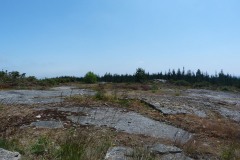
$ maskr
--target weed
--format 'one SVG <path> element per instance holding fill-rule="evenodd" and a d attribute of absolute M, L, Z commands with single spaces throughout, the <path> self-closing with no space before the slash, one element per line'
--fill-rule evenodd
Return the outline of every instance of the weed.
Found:
<path fill-rule="evenodd" d="M 31 150 L 30 148 L 32 154 L 41 155 L 42 155 L 47 151 L 48 145 L 48 139 L 45 137 L 41 137 L 35 142 L 37 143 L 35 143 L 31 146 Z"/>
<path fill-rule="evenodd" d="M 102 159 L 104 156 L 107 150 L 111 145 L 111 143 L 108 136 L 104 135 L 100 135 L 100 136 L 96 133 L 94 133 L 88 134 L 83 131 L 79 130 L 81 131 L 78 131 L 73 134 L 72 133 L 65 138 L 66 139 L 61 142 L 60 143 L 60 148 L 57 153 L 57 159 L 64 159 L 79 160 L 83 160 L 87 159 L 89 160 Z"/>
<path fill-rule="evenodd" d="M 95 96 L 96 99 L 99 100 L 106 100 L 107 98 L 104 92 L 102 91 L 98 91 Z"/>
<path fill-rule="evenodd" d="M 232 148 L 228 148 L 222 152 L 221 158 L 224 160 L 230 160 L 234 158 L 234 150 Z"/>
<path fill-rule="evenodd" d="M 155 160 L 156 158 L 155 156 L 150 153 L 150 152 L 143 148 L 137 147 L 133 149 L 135 150 L 134 151 L 132 156 L 131 156 L 133 160 Z"/>
<path fill-rule="evenodd" d="M 14 139 L 10 140 L 8 140 L 4 138 L 0 138 L 0 148 L 2 148 L 8 150 L 16 151 L 22 154 L 24 154 L 24 151 L 21 149 L 20 149 L 18 140 Z"/>
<path fill-rule="evenodd" d="M 229 146 L 223 150 L 221 155 L 221 159 L 226 160 L 235 160 L 240 159 L 240 148 L 239 144 L 233 144 Z"/>
<path fill-rule="evenodd" d="M 192 85 L 188 82 L 184 80 L 179 80 L 172 82 L 177 86 L 188 86 Z"/>
<path fill-rule="evenodd" d="M 155 84 L 154 83 L 151 87 L 152 93 L 156 93 L 157 89 L 158 91 L 158 86 Z"/>
<path fill-rule="evenodd" d="M 174 95 L 176 96 L 180 96 L 180 91 L 178 90 L 176 90 Z"/>
<path fill-rule="evenodd" d="M 130 105 L 130 100 L 126 99 L 120 99 L 116 102 L 119 104 L 124 107 L 129 107 Z"/>

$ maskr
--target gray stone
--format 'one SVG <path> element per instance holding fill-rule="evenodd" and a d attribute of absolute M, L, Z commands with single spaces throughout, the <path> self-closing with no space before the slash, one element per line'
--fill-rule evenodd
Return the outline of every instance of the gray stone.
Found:
<path fill-rule="evenodd" d="M 133 153 L 133 149 L 128 147 L 114 147 L 110 148 L 107 152 L 106 157 L 105 155 L 105 160 L 128 160 L 128 157 L 132 155 Z"/>
<path fill-rule="evenodd" d="M 175 154 L 167 154 L 162 156 L 161 159 L 162 160 L 194 160 L 191 158 L 186 156 L 182 153 L 177 153 Z"/>
<path fill-rule="evenodd" d="M 162 144 L 154 144 L 156 145 L 148 146 L 147 145 L 148 150 L 149 150 L 153 153 L 161 154 L 172 153 L 181 153 L 182 151 L 181 149 L 174 146 L 170 146 Z"/>
<path fill-rule="evenodd" d="M 39 121 L 35 122 L 33 122 L 29 125 L 31 126 L 34 126 L 38 128 L 63 128 L 63 126 L 62 122 L 58 121 Z"/>
<path fill-rule="evenodd" d="M 231 110 L 226 108 L 220 107 L 218 111 L 219 111 L 219 113 L 223 116 L 231 119 L 237 122 L 240 122 L 240 110 Z"/>
<path fill-rule="evenodd" d="M 237 122 L 240 122 L 240 95 L 239 93 L 225 92 L 215 91 L 207 90 L 199 89 L 201 90 L 194 89 L 190 89 L 186 91 L 185 92 L 189 98 L 195 99 L 198 100 L 199 104 L 204 104 L 203 108 L 206 110 L 211 110 L 215 111 L 219 113 L 223 116 Z M 199 107 L 199 105 L 196 105 L 196 107 Z"/>
<path fill-rule="evenodd" d="M 169 102 L 168 99 L 170 97 L 159 97 L 154 100 L 150 99 L 152 98 L 145 98 L 147 97 L 141 99 L 141 100 L 153 108 L 161 112 L 162 113 L 167 115 L 172 114 L 194 114 L 200 117 L 205 117 L 207 116 L 205 112 L 203 110 L 199 110 L 199 109 L 192 107 L 187 106 L 189 105 L 181 104 L 174 104 L 174 102 Z"/>
<path fill-rule="evenodd" d="M 16 152 L 13 152 L 0 148 L 0 160 L 20 160 L 21 157 L 20 153 Z"/>
<path fill-rule="evenodd" d="M 63 101 L 65 97 L 75 95 L 89 95 L 91 96 L 95 94 L 97 92 L 93 91 L 84 89 L 75 89 L 68 87 L 64 86 L 66 87 L 61 87 L 53 88 L 50 90 L 16 90 L 4 91 L 0 91 L 0 103 L 7 104 L 37 104 L 58 103 Z"/>
<path fill-rule="evenodd" d="M 178 141 L 184 143 L 188 141 L 192 136 L 192 134 L 184 130 L 165 123 L 153 120 L 147 117 L 141 115 L 132 111 L 128 112 L 125 110 L 117 108 L 95 107 L 91 108 L 83 107 L 76 107 L 66 108 L 60 107 L 57 109 L 61 111 L 80 112 L 85 113 L 86 116 L 68 116 L 67 118 L 73 122 L 78 123 L 84 125 L 90 125 L 103 126 L 112 127 L 119 131 L 126 132 L 132 134 L 141 134 L 145 135 L 159 138 L 168 139 L 172 141 Z"/>

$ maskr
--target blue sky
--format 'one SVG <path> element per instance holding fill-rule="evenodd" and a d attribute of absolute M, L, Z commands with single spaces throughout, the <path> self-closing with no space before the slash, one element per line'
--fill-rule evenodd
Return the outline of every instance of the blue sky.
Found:
<path fill-rule="evenodd" d="M 176 69 L 184 67 L 195 71 L 199 68 L 203 71 L 208 71 L 211 75 L 223 69 L 225 73 L 228 73 L 240 76 L 240 0 L 20 0 L 0 0 L 0 69 L 8 70 L 10 71 L 15 70 L 39 77 L 51 77 L 64 75 L 77 76 L 82 76 L 88 71 L 92 71 L 102 76 L 107 72 L 122 74 L 128 73 L 131 74 L 135 72 L 136 68 L 141 67 L 151 73 Z"/>

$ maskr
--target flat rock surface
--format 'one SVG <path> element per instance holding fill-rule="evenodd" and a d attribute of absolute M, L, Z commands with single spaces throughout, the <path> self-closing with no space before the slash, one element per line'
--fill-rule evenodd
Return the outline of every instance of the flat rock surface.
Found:
<path fill-rule="evenodd" d="M 203 108 L 206 110 L 212 110 L 217 112 L 223 116 L 232 120 L 237 121 L 235 122 L 240 122 L 240 95 L 239 93 L 225 92 L 219 91 L 215 91 L 200 89 L 190 89 L 186 91 L 185 92 L 186 96 L 190 97 L 189 98 L 198 100 L 198 102 L 204 104 Z M 196 105 L 197 108 L 200 105 Z"/>
<path fill-rule="evenodd" d="M 194 160 L 191 158 L 186 156 L 182 151 L 182 150 L 176 147 L 162 144 L 158 144 L 153 146 L 152 146 L 149 148 L 147 148 L 146 152 L 150 152 L 149 151 L 156 156 L 155 159 L 164 160 Z M 118 147 L 113 147 L 109 148 L 106 154 L 105 159 L 106 160 L 133 160 L 135 151 L 134 149 L 127 147 L 122 147 L 116 146 Z M 152 150 L 153 148 L 159 151 L 160 152 L 156 152 Z"/>
<path fill-rule="evenodd" d="M 115 108 L 97 107 L 90 108 L 82 107 L 73 107 L 69 108 L 59 107 L 58 110 L 63 111 L 78 112 L 82 112 L 87 116 L 68 116 L 67 118 L 73 122 L 78 123 L 84 125 L 90 125 L 103 126 L 112 127 L 119 131 L 121 131 L 133 134 L 143 134 L 149 136 L 166 139 L 173 141 L 178 141 L 184 143 L 188 141 L 192 136 L 192 134 L 184 130 L 162 122 L 156 121 L 144 116 L 140 115 L 140 114 L 122 109 Z"/>
<path fill-rule="evenodd" d="M 0 148 L 0 160 L 20 160 L 21 156 L 18 152 L 13 152 Z"/>
<path fill-rule="evenodd" d="M 233 93 L 217 91 L 206 90 L 200 89 L 201 90 L 193 89 L 189 89 L 181 92 L 179 96 L 163 95 L 153 95 L 149 96 L 147 95 L 143 97 L 138 98 L 143 101 L 149 105 L 153 108 L 165 114 L 193 114 L 203 118 L 208 116 L 208 113 L 217 112 L 223 116 L 237 122 L 240 122 L 240 93 Z"/>
<path fill-rule="evenodd" d="M 154 153 L 162 154 L 171 153 L 181 153 L 182 151 L 181 149 L 174 146 L 170 146 L 162 144 L 154 144 L 156 145 L 148 146 L 147 145 L 148 150 L 149 150 Z"/>
<path fill-rule="evenodd" d="M 177 153 L 175 154 L 168 154 L 164 155 L 159 159 L 162 160 L 194 160 L 191 158 L 186 156 L 182 153 Z"/>
<path fill-rule="evenodd" d="M 164 114 L 194 114 L 200 117 L 205 117 L 207 116 L 204 110 L 203 109 L 195 108 L 193 102 L 190 101 L 192 100 L 187 100 L 187 98 L 183 97 L 162 96 L 161 96 L 156 96 L 152 97 L 147 97 L 141 98 L 141 100 L 153 107 L 155 109 L 163 113 Z"/>
<path fill-rule="evenodd" d="M 127 160 L 129 156 L 130 157 L 133 153 L 133 149 L 128 147 L 112 147 L 111 149 L 110 147 L 106 154 L 105 159 L 106 160 Z"/>
<path fill-rule="evenodd" d="M 65 86 L 61 87 L 57 87 L 53 88 L 50 90 L 14 90 L 0 91 L 0 103 L 9 104 L 39 104 L 55 103 L 62 102 L 64 97 L 70 96 L 73 95 L 94 95 L 95 93 L 94 91 L 83 89 L 76 89 L 71 87 Z"/>
<path fill-rule="evenodd" d="M 63 126 L 62 122 L 58 121 L 36 121 L 38 122 L 33 122 L 29 125 L 32 126 L 34 126 L 38 128 L 53 128 L 51 129 L 58 128 L 63 128 Z"/>

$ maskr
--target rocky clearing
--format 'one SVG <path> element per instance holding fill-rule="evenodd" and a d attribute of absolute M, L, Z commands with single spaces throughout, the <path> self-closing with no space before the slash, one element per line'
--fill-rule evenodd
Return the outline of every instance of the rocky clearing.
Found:
<path fill-rule="evenodd" d="M 0 118 L 1 122 L 0 131 L 1 137 L 10 141 L 17 140 L 16 144 L 22 155 L 2 149 L 0 151 L 0 159 L 55 159 L 45 152 L 39 155 L 30 151 L 29 146 L 32 146 L 42 136 L 47 137 L 52 144 L 53 148 L 58 148 L 57 142 L 62 139 L 71 131 L 73 135 L 79 132 L 89 135 L 94 134 L 95 140 L 104 135 L 110 139 L 110 145 L 102 151 L 102 155 L 106 160 L 121 159 L 162 159 L 221 159 L 234 157 L 235 159 L 240 158 L 240 93 L 235 93 L 197 89 L 180 89 L 164 87 L 156 91 L 146 90 L 134 90 L 127 88 L 123 88 L 109 84 L 111 87 L 104 85 L 93 87 L 83 86 L 91 89 L 79 89 L 84 87 L 63 86 L 46 90 L 10 90 L 0 91 Z M 105 91 L 99 96 L 99 92 L 95 91 L 96 87 L 98 91 Z M 9 147 L 13 151 L 18 151 L 16 149 Z"/>

